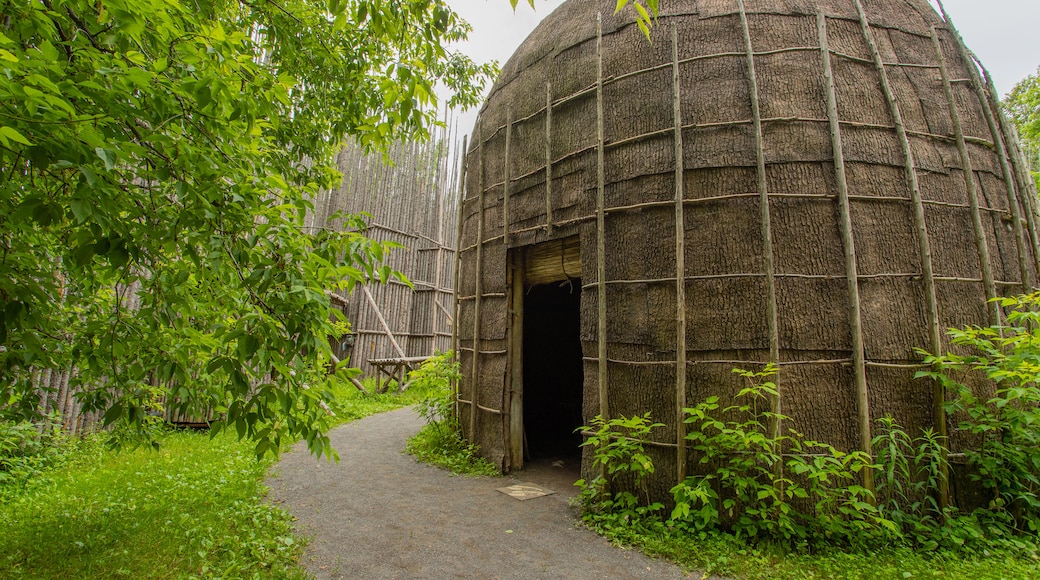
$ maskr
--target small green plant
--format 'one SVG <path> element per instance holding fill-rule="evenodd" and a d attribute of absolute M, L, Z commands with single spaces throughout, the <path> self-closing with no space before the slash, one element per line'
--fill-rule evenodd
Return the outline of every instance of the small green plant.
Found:
<path fill-rule="evenodd" d="M 691 476 L 671 490 L 676 504 L 669 524 L 699 531 L 725 525 L 739 537 L 766 538 L 788 545 L 801 546 L 813 542 L 837 541 L 888 523 L 878 512 L 869 491 L 855 483 L 857 474 L 871 464 L 869 455 L 861 452 L 844 453 L 825 443 L 808 440 L 791 428 L 786 435 L 771 436 L 771 427 L 777 422 L 790 422 L 789 418 L 768 410 L 768 401 L 778 393 L 772 379 L 776 372 L 775 365 L 768 365 L 761 371 L 734 370 L 748 380 L 748 385 L 737 394 L 739 404 L 720 408 L 719 397 L 713 396 L 686 411 L 690 431 L 687 436 L 704 467 L 704 473 Z M 723 422 L 720 416 L 732 418 Z"/>
<path fill-rule="evenodd" d="M 581 488 L 580 499 L 586 510 L 586 514 L 600 526 L 605 526 L 647 520 L 648 516 L 662 509 L 664 504 L 651 501 L 647 487 L 647 479 L 655 470 L 652 460 L 645 450 L 645 443 L 651 431 L 665 425 L 652 422 L 649 412 L 641 416 L 619 417 L 608 420 L 599 415 L 592 419 L 591 425 L 578 428 L 582 433 L 590 433 L 582 445 L 593 449 L 593 468 L 602 472 L 590 481 L 580 480 L 574 483 Z M 625 480 L 629 487 L 636 489 L 643 497 L 626 490 L 611 493 L 611 486 L 621 480 Z"/>
<path fill-rule="evenodd" d="M 966 349 L 970 354 L 927 355 L 926 362 L 936 367 L 916 375 L 940 381 L 948 395 L 947 414 L 960 420 L 956 428 L 971 435 L 978 444 L 964 451 L 975 478 L 989 494 L 988 511 L 976 513 L 1007 534 L 1029 534 L 1035 536 L 1040 530 L 1040 293 L 997 299 L 1007 312 L 1005 325 L 984 328 L 972 327 L 950 330 L 953 343 Z M 966 384 L 967 375 L 981 373 L 992 390 L 973 389 Z"/>
<path fill-rule="evenodd" d="M 872 443 L 877 459 L 876 489 L 879 509 L 895 526 L 894 535 L 902 542 L 924 550 L 932 550 L 939 547 L 954 548 L 962 546 L 965 542 L 980 540 L 983 534 L 975 516 L 959 514 L 954 507 L 941 508 L 937 500 L 943 481 L 944 474 L 948 472 L 946 439 L 937 435 L 932 428 L 922 430 L 920 437 L 912 438 L 890 417 L 879 418 L 877 433 Z"/>
<path fill-rule="evenodd" d="M 65 461 L 70 449 L 70 441 L 62 434 L 60 416 L 52 414 L 36 424 L 25 420 L 16 422 L 0 420 L 0 499 L 8 491 L 22 484 L 45 470 L 61 464 Z"/>
<path fill-rule="evenodd" d="M 724 407 L 716 396 L 686 410 L 690 444 L 700 465 L 696 472 L 671 490 L 675 506 L 664 523 L 654 511 L 638 510 L 634 494 L 608 493 L 616 478 L 596 479 L 585 490 L 587 518 L 601 534 L 695 569 L 750 578 L 908 578 L 912 577 L 1037 578 L 1040 528 L 1040 293 L 999 300 L 1008 313 L 1006 325 L 949 331 L 961 353 L 935 357 L 922 352 L 933 369 L 917 374 L 941 382 L 948 395 L 946 410 L 972 448 L 964 450 L 969 472 L 989 494 L 989 506 L 966 513 L 938 501 L 950 469 L 948 439 L 927 428 L 911 436 L 891 416 L 878 420 L 872 442 L 873 457 L 859 451 L 846 453 L 822 442 L 811 441 L 790 427 L 790 418 L 772 413 L 767 403 L 776 393 L 771 365 L 758 372 L 735 370 L 749 381 L 733 405 Z M 641 468 L 648 416 L 632 424 L 641 434 L 624 438 L 600 418 L 593 422 L 598 465 L 613 465 L 618 473 Z M 860 483 L 864 469 L 874 470 L 874 494 Z M 636 492 L 631 476 L 622 483 Z M 612 426 L 619 430 L 628 419 L 621 418 Z M 786 427 L 780 432 L 773 429 L 778 422 Z"/>
<path fill-rule="evenodd" d="M 408 440 L 406 450 L 420 461 L 437 465 L 458 474 L 484 476 L 499 476 L 499 470 L 486 459 L 480 456 L 476 445 L 467 443 L 462 439 L 455 411 L 455 394 L 451 386 L 460 378 L 458 363 L 454 361 L 451 351 L 435 355 L 423 363 L 420 368 L 409 373 L 409 379 L 413 390 L 422 390 L 427 396 L 416 405 L 417 412 L 426 420 L 425 426 Z"/>

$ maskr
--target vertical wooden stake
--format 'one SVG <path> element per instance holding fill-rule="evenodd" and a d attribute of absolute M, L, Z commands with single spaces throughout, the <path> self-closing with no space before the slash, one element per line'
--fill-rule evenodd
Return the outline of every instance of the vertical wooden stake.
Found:
<path fill-rule="evenodd" d="M 505 426 L 509 463 L 509 469 L 523 469 L 523 451 L 524 430 L 523 407 L 523 365 L 525 254 L 521 247 L 510 252 L 509 273 L 510 271 L 509 318 L 510 329 L 507 333 L 509 340 L 509 369 L 507 375 L 508 403 L 502 407 L 509 413 L 505 421 Z"/>
<path fill-rule="evenodd" d="M 439 154 L 437 161 L 439 175 L 434 185 L 434 197 L 437 210 L 437 217 L 436 228 L 433 237 L 436 241 L 436 249 L 434 253 L 434 277 L 432 293 L 432 300 L 429 311 L 430 330 L 434 335 L 431 339 L 429 351 L 430 356 L 436 355 L 439 338 L 437 332 L 440 326 L 437 321 L 441 318 L 436 311 L 439 306 L 442 289 L 443 256 L 444 246 L 444 228 L 446 196 L 444 176 L 446 170 Z M 450 133 L 450 124 L 447 133 L 441 140 L 436 142 L 438 150 L 441 143 L 447 145 Z M 445 162 L 448 156 L 446 151 L 443 155 Z"/>
<path fill-rule="evenodd" d="M 597 125 L 597 226 L 597 278 L 598 350 L 598 387 L 600 415 L 605 420 L 610 418 L 608 399 L 607 314 L 607 286 L 605 282 L 605 180 L 604 157 L 605 146 L 603 90 L 602 43 L 602 13 L 597 13 L 597 39 L 596 44 L 597 66 L 596 97 Z"/>
<path fill-rule="evenodd" d="M 509 228 L 510 220 L 510 197 L 511 175 L 511 144 L 512 122 L 512 114 L 511 110 L 507 110 L 507 119 L 505 135 L 504 168 L 503 197 L 503 244 L 507 249 L 510 244 L 510 232 Z"/>
<path fill-rule="evenodd" d="M 687 336 L 686 317 L 685 270 L 684 176 L 684 155 L 682 131 L 681 96 L 677 31 L 674 23 L 671 30 L 672 36 L 672 62 L 675 180 L 676 280 L 676 402 L 677 482 L 682 483 L 686 478 L 687 449 L 686 436 L 685 409 L 687 405 L 686 388 L 686 363 L 687 359 L 686 344 Z"/>
<path fill-rule="evenodd" d="M 545 171 L 546 205 L 546 221 L 547 233 L 550 238 L 553 234 L 552 199 L 552 107 L 552 91 L 551 82 L 546 82 L 546 108 L 545 131 Z"/>
<path fill-rule="evenodd" d="M 817 26 L 827 95 L 828 113 L 836 178 L 838 187 L 839 223 L 844 247 L 853 365 L 859 427 L 860 449 L 873 458 L 870 408 L 866 373 L 861 311 L 861 303 L 858 286 L 858 270 L 849 197 L 847 176 L 843 151 L 843 141 L 838 113 L 836 91 L 826 26 L 826 14 L 820 9 L 817 13 Z M 864 487 L 873 494 L 875 490 L 873 470 L 868 467 L 864 472 Z"/>
<path fill-rule="evenodd" d="M 931 39 L 938 59 L 940 74 L 959 153 L 971 212 L 972 224 L 984 287 L 987 299 L 987 309 L 991 326 L 1001 323 L 1000 306 L 993 300 L 997 297 L 986 237 L 981 218 L 977 188 L 971 159 L 967 149 L 960 114 L 957 107 L 947 69 L 946 60 L 935 27 L 931 27 Z"/>
<path fill-rule="evenodd" d="M 480 329 L 483 287 L 482 280 L 482 269 L 485 217 L 485 212 L 484 208 L 486 180 L 483 155 L 484 143 L 482 131 L 478 131 L 478 142 L 477 146 L 478 156 L 478 221 L 476 245 L 475 278 L 475 290 L 473 324 L 473 355 L 471 363 L 471 377 L 472 383 L 469 428 L 469 436 L 470 442 L 476 442 L 477 419 L 479 408 L 478 396 L 479 392 L 479 387 Z"/>
<path fill-rule="evenodd" d="M 1005 116 L 996 97 L 997 93 L 989 72 L 978 60 L 974 59 L 981 70 L 986 83 L 986 101 L 992 117 L 999 126 L 1001 138 L 1000 142 L 1011 166 L 1009 170 L 1014 176 L 1014 181 L 1018 188 L 1023 205 L 1024 215 L 1028 230 L 1028 243 L 1033 255 L 1032 264 L 1040 275 L 1040 235 L 1037 224 L 1037 192 L 1023 155 L 1019 147 L 1014 129 Z M 1028 287 L 1028 281 L 1023 283 Z"/>
<path fill-rule="evenodd" d="M 764 140 L 756 70 L 748 20 L 743 0 L 738 0 L 749 79 L 749 89 L 755 134 L 757 170 L 760 210 L 761 232 L 763 243 L 763 259 L 766 278 L 768 328 L 769 332 L 769 361 L 775 364 L 779 364 L 779 341 L 775 273 L 772 237 L 769 195 L 765 163 Z M 775 381 L 777 393 L 771 400 L 771 411 L 774 415 L 770 428 L 772 438 L 779 438 L 781 431 L 781 422 L 779 418 L 782 411 L 779 367 Z"/>
<path fill-rule="evenodd" d="M 862 4 L 860 0 L 853 0 L 858 13 L 861 29 L 870 50 L 900 143 L 904 157 L 906 177 L 909 185 L 922 270 L 922 275 L 928 310 L 930 349 L 933 354 L 940 355 L 942 350 L 937 299 L 936 295 L 931 253 L 918 177 L 912 150 L 901 112 L 891 87 L 886 69 Z M 941 383 L 936 380 L 933 384 L 933 418 L 936 434 L 942 437 L 947 437 L 945 405 L 945 391 Z M 948 469 L 944 460 L 938 500 L 941 508 L 949 505 Z"/>
<path fill-rule="evenodd" d="M 458 204 L 455 243 L 453 296 L 454 302 L 452 328 L 451 348 L 455 362 L 461 366 L 461 357 L 459 351 L 459 344 L 460 304 L 459 297 L 460 277 L 461 245 L 464 216 L 465 183 L 468 155 L 468 136 L 463 137 L 461 167 L 459 171 L 456 199 Z M 453 387 L 454 394 L 457 401 L 459 393 L 459 382 L 456 378 Z M 461 418 L 457 403 L 456 404 L 456 419 L 460 421 Z"/>
<path fill-rule="evenodd" d="M 1008 159 L 1008 153 L 1005 143 L 1005 137 L 1001 134 L 993 111 L 985 95 L 985 91 L 973 62 L 967 54 L 963 42 L 958 32 L 954 29 L 954 33 L 961 51 L 962 59 L 968 64 L 972 74 L 972 84 L 980 103 L 983 108 L 988 127 L 995 143 L 1012 217 L 1012 225 L 1018 259 L 1022 293 L 1028 293 L 1030 286 L 1029 259 L 1027 248 L 1028 242 L 1025 238 L 1025 233 L 1022 226 L 1023 216 L 1015 182 L 1013 177 Z"/>

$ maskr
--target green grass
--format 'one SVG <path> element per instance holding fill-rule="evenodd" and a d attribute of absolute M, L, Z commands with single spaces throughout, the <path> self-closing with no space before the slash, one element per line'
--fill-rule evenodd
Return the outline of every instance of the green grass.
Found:
<path fill-rule="evenodd" d="M 460 439 L 456 432 L 441 422 L 429 422 L 415 435 L 408 439 L 406 450 L 420 461 L 436 465 L 460 475 L 497 477 L 501 475 L 498 469 L 486 459 L 476 454 L 475 446 L 467 444 Z"/>
<path fill-rule="evenodd" d="M 648 554 L 675 562 L 689 571 L 699 571 L 754 580 L 794 580 L 827 579 L 874 580 L 920 578 L 991 580 L 1040 579 L 1040 562 L 1035 554 L 994 551 L 983 553 L 954 553 L 943 551 L 921 553 L 902 548 L 864 553 L 833 551 L 809 554 L 789 553 L 766 546 L 753 546 L 728 534 L 716 533 L 693 536 L 676 532 L 649 531 L 636 525 L 619 528 L 615 526 L 608 528 L 597 526 L 594 520 L 586 519 L 590 527 L 619 544 L 638 548 Z"/>
<path fill-rule="evenodd" d="M 293 533 L 291 515 L 265 502 L 267 488 L 262 484 L 274 458 L 257 461 L 251 444 L 226 433 L 211 439 L 208 434 L 180 431 L 163 434 L 159 452 L 149 448 L 109 450 L 95 437 L 63 449 L 65 459 L 26 480 L 5 484 L 0 490 L 0 578 L 223 578 L 300 579 L 309 577 L 296 563 L 304 541 Z M 364 395 L 349 385 L 336 390 L 336 425 L 417 402 L 427 395 L 421 389 L 397 395 Z"/>
<path fill-rule="evenodd" d="M 396 394 L 397 387 L 395 382 L 391 381 L 389 392 L 382 394 L 375 393 L 375 379 L 367 378 L 361 381 L 370 394 L 361 393 L 357 388 L 348 383 L 343 383 L 332 389 L 337 401 L 331 406 L 336 415 L 333 424 L 338 425 L 358 419 L 398 408 L 415 404 L 427 398 L 431 391 L 427 388 L 410 387 L 400 394 Z"/>
<path fill-rule="evenodd" d="M 261 485 L 271 460 L 258 462 L 248 446 L 226 435 L 211 439 L 203 434 L 179 432 L 164 436 L 160 452 L 146 448 L 112 453 L 99 445 L 86 446 L 70 464 L 35 477 L 18 496 L 0 506 L 0 527 L 6 531 L 5 551 L 0 556 L 0 576 L 14 578 L 126 577 L 173 578 L 213 577 L 238 578 L 302 578 L 306 576 L 294 567 L 299 548 L 291 530 L 291 518 L 284 512 L 262 502 L 266 489 Z"/>

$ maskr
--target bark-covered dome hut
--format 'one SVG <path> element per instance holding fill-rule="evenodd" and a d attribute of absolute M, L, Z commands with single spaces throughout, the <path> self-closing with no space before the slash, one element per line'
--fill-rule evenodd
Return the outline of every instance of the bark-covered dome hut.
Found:
<path fill-rule="evenodd" d="M 655 431 L 656 494 L 663 495 L 695 465 L 686 449 L 681 409 L 716 394 L 728 401 L 746 384 L 730 370 L 777 362 L 780 397 L 772 402 L 806 436 L 846 450 L 869 449 L 873 421 L 890 414 L 913 434 L 928 426 L 946 432 L 941 390 L 914 375 L 922 366 L 918 350 L 947 350 L 946 328 L 996 323 L 1001 313 L 986 299 L 1026 291 L 1037 285 L 1036 195 L 988 80 L 954 29 L 923 0 L 668 0 L 648 42 L 629 10 L 613 15 L 615 0 L 570 0 L 545 19 L 505 66 L 477 120 L 468 150 L 460 239 L 458 343 L 463 375 L 458 394 L 463 433 L 504 470 L 522 468 L 526 456 L 577 448 L 581 439 L 572 432 L 593 417 L 644 414 L 667 425 Z"/>

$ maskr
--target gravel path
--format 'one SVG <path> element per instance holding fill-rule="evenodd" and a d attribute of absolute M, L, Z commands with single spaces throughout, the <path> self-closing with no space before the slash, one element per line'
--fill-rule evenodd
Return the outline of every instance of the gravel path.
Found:
<path fill-rule="evenodd" d="M 649 558 L 640 553 L 611 546 L 606 540 L 579 526 L 575 511 L 567 504 L 574 491 L 556 488 L 551 473 L 520 472 L 520 477 L 486 478 L 460 477 L 422 463 L 402 452 L 407 438 L 422 426 L 414 410 L 402 409 L 349 423 L 329 434 L 342 459 L 338 465 L 316 460 L 300 445 L 282 458 L 268 482 L 271 499 L 295 515 L 300 533 L 311 539 L 301 560 L 306 569 L 319 579 L 450 578 L 515 579 L 689 578 L 676 566 Z M 561 493 L 524 501 L 514 499 L 495 489 L 522 482 L 533 482 Z"/>

